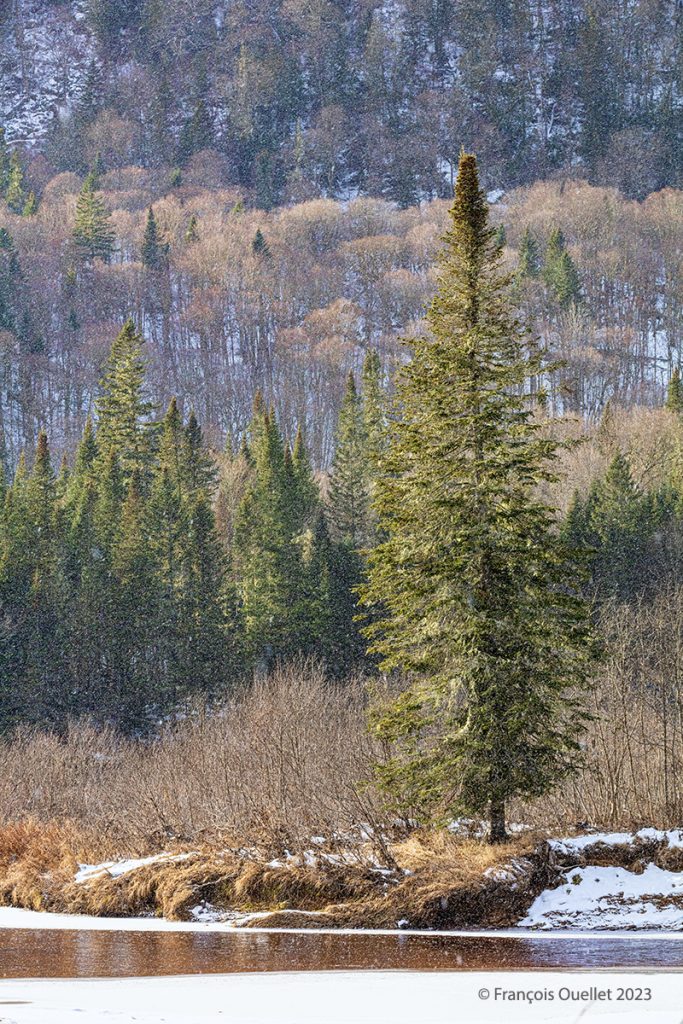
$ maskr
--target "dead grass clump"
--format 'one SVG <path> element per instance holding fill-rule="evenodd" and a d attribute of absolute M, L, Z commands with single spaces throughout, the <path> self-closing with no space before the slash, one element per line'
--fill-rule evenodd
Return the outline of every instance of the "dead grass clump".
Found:
<path fill-rule="evenodd" d="M 188 918 L 190 909 L 205 899 L 221 907 L 230 907 L 234 879 L 239 869 L 235 862 L 214 854 L 195 854 L 191 859 L 180 861 L 170 859 L 138 868 L 118 877 L 103 873 L 81 883 L 71 882 L 65 888 L 63 894 L 64 903 L 70 912 L 93 914 L 97 916 L 161 916 L 170 920 L 183 920 Z"/>
<path fill-rule="evenodd" d="M 356 866 L 321 864 L 315 867 L 303 867 L 289 866 L 275 867 L 260 863 L 246 863 L 235 881 L 234 892 L 236 906 L 245 910 L 272 908 L 284 909 L 290 907 L 300 910 L 320 910 L 330 903 L 361 898 L 377 891 L 379 883 L 368 871 Z"/>
<path fill-rule="evenodd" d="M 72 877 L 77 865 L 77 853 L 83 837 L 70 822 L 45 824 L 28 819 L 22 822 L 8 824 L 0 829 L 0 903 L 36 909 L 55 909 L 60 900 L 60 894 L 67 879 Z"/>

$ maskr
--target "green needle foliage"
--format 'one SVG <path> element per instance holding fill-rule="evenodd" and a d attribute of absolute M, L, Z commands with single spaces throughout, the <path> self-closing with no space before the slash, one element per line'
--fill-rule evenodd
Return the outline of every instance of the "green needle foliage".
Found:
<path fill-rule="evenodd" d="M 394 752 L 377 774 L 398 809 L 431 822 L 453 812 L 489 814 L 491 841 L 504 841 L 507 800 L 544 794 L 573 772 L 579 759 L 579 738 L 586 718 L 581 699 L 594 651 L 587 608 L 574 589 L 579 567 L 557 534 L 552 512 L 539 496 L 539 486 L 553 480 L 559 443 L 545 437 L 530 412 L 529 383 L 543 369 L 543 355 L 509 311 L 508 280 L 500 271 L 500 253 L 479 182 L 475 156 L 462 154 L 436 294 L 428 313 L 429 334 L 411 341 L 413 359 L 398 374 L 396 407 L 375 499 L 383 539 L 369 557 L 369 580 L 361 595 L 375 616 L 366 632 L 385 672 L 402 671 L 405 687 L 399 697 L 375 710 L 374 729 Z"/>
<path fill-rule="evenodd" d="M 106 263 L 110 261 L 114 248 L 115 234 L 110 224 L 108 212 L 101 194 L 97 190 L 97 177 L 95 172 L 91 172 L 85 180 L 78 199 L 76 211 L 76 218 L 72 237 L 76 254 L 82 261 L 88 263 L 97 258 Z"/>

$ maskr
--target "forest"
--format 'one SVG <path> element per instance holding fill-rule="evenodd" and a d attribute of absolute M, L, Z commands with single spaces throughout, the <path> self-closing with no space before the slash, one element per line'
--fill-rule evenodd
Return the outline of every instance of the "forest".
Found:
<path fill-rule="evenodd" d="M 681 182 L 681 9 L 675 0 L 554 0 L 542 4 L 526 0 L 142 0 L 25 0 L 2 5 L 0 31 L 7 59 L 0 64 L 0 123 L 7 122 L 12 142 L 38 147 L 55 170 L 85 173 L 100 151 L 108 170 L 131 165 L 183 169 L 199 151 L 212 150 L 221 184 L 246 191 L 254 205 L 267 209 L 286 202 L 367 194 L 406 206 L 452 193 L 459 146 L 478 152 L 487 187 L 504 189 L 567 173 L 582 173 L 593 184 L 617 187 L 633 199 Z"/>

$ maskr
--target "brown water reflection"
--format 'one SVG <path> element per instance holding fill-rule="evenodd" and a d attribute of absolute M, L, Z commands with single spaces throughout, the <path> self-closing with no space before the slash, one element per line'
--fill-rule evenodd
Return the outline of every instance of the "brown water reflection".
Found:
<path fill-rule="evenodd" d="M 0 930 L 0 977 L 103 977 L 245 972 L 372 969 L 425 970 L 484 970 L 644 968 L 683 969 L 683 941 L 640 938 L 546 938 L 415 935 L 394 935 L 236 932 L 232 933 L 203 933 L 25 930 Z"/>

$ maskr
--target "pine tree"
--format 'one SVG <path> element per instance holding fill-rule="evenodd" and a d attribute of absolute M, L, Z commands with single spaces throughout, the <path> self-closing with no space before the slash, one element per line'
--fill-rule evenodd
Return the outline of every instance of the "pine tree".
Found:
<path fill-rule="evenodd" d="M 523 279 L 528 278 L 538 278 L 541 269 L 538 245 L 535 237 L 527 226 L 525 230 L 520 243 L 517 272 L 518 277 Z"/>
<path fill-rule="evenodd" d="M 0 126 L 0 193 L 4 194 L 6 190 L 8 182 L 10 165 L 10 154 L 6 139 L 5 129 Z"/>
<path fill-rule="evenodd" d="M 369 474 L 372 481 L 378 472 L 380 460 L 385 447 L 386 403 L 382 377 L 382 368 L 379 353 L 374 349 L 369 349 L 364 360 L 362 375 L 362 400 L 363 422 Z"/>
<path fill-rule="evenodd" d="M 267 242 L 260 228 L 258 228 L 252 242 L 252 253 L 258 258 L 262 260 L 271 260 L 271 252 Z"/>
<path fill-rule="evenodd" d="M 36 214 L 38 207 L 38 203 L 37 198 L 34 192 L 30 190 L 22 209 L 22 216 L 26 217 L 30 217 Z"/>
<path fill-rule="evenodd" d="M 368 540 L 368 519 L 369 503 L 367 439 L 362 405 L 353 374 L 349 374 L 346 389 L 339 416 L 334 457 L 330 479 L 329 496 L 329 518 L 334 537 L 355 550 L 364 547 Z"/>
<path fill-rule="evenodd" d="M 551 234 L 548 241 L 543 268 L 543 279 L 547 287 L 563 310 L 572 305 L 576 305 L 580 301 L 581 293 L 580 279 L 575 263 L 567 250 L 563 234 L 560 229 L 556 227 Z"/>
<path fill-rule="evenodd" d="M 587 542 L 594 550 L 591 567 L 593 585 L 602 597 L 614 596 L 621 600 L 631 599 L 644 586 L 651 538 L 658 524 L 653 514 L 654 508 L 647 494 L 641 492 L 634 481 L 628 460 L 620 451 L 613 458 L 603 479 L 595 483 L 589 493 L 586 504 L 587 530 Z"/>
<path fill-rule="evenodd" d="M 111 454 L 115 456 L 121 470 L 124 481 L 128 482 L 134 470 L 141 471 L 148 465 L 151 452 L 150 426 L 148 420 L 153 407 L 145 396 L 145 367 L 142 351 L 143 339 L 136 329 L 133 321 L 129 318 L 113 342 L 110 354 L 99 389 L 100 393 L 96 405 L 98 426 L 97 439 L 100 458 L 106 461 Z"/>
<path fill-rule="evenodd" d="M 214 125 L 205 99 L 201 97 L 197 102 L 191 116 L 182 129 L 179 140 L 177 157 L 179 165 L 184 166 L 192 155 L 202 150 L 212 148 L 214 144 Z"/>
<path fill-rule="evenodd" d="M 251 479 L 237 513 L 234 536 L 237 575 L 249 651 L 257 667 L 267 667 L 279 658 L 291 656 L 298 648 L 299 608 L 303 587 L 301 550 L 294 541 L 291 470 L 287 470 L 284 442 L 274 415 L 263 408 L 262 400 L 257 396 L 250 432 L 250 451 L 253 464 Z"/>
<path fill-rule="evenodd" d="M 439 287 L 428 313 L 429 334 L 411 342 L 413 359 L 397 377 L 397 408 L 375 500 L 385 538 L 370 555 L 370 577 L 362 598 L 377 618 L 367 630 L 385 671 L 399 669 L 407 673 L 407 688 L 399 698 L 376 712 L 375 729 L 384 740 L 396 743 L 395 755 L 377 770 L 382 783 L 403 808 L 429 819 L 454 810 L 489 814 L 491 842 L 505 839 L 505 807 L 510 798 L 544 794 L 576 767 L 583 715 L 580 700 L 592 652 L 588 611 L 575 592 L 576 566 L 554 531 L 554 516 L 537 494 L 538 484 L 553 478 L 558 444 L 542 437 L 528 407 L 529 380 L 541 370 L 542 358 L 509 311 L 500 260 L 474 156 L 462 153 L 440 269 Z"/>
<path fill-rule="evenodd" d="M 72 238 L 76 254 L 83 262 L 90 262 L 97 258 L 106 263 L 110 261 L 114 249 L 115 235 L 109 221 L 109 215 L 101 195 L 95 188 L 92 177 L 89 175 L 85 180 L 77 202 L 76 217 Z"/>
<path fill-rule="evenodd" d="M 185 241 L 190 244 L 191 244 L 197 241 L 199 236 L 198 231 L 198 219 L 196 215 L 192 214 L 185 233 Z"/>
<path fill-rule="evenodd" d="M 23 184 L 23 171 L 18 151 L 14 150 L 10 158 L 5 197 L 8 206 L 11 211 L 17 214 L 21 214 L 26 200 Z"/>
<path fill-rule="evenodd" d="M 683 413 L 683 386 L 681 382 L 680 370 L 677 365 L 673 370 L 667 388 L 667 394 L 665 406 L 669 411 L 680 414 Z"/>
<path fill-rule="evenodd" d="M 0 228 L 0 330 L 15 333 L 19 321 L 20 313 L 18 299 L 18 293 L 21 276 L 21 271 L 12 237 L 5 228 Z"/>
<path fill-rule="evenodd" d="M 154 270 L 162 269 L 166 262 L 170 247 L 161 239 L 155 216 L 152 207 L 149 207 L 141 251 L 141 262 L 147 269 Z"/>

